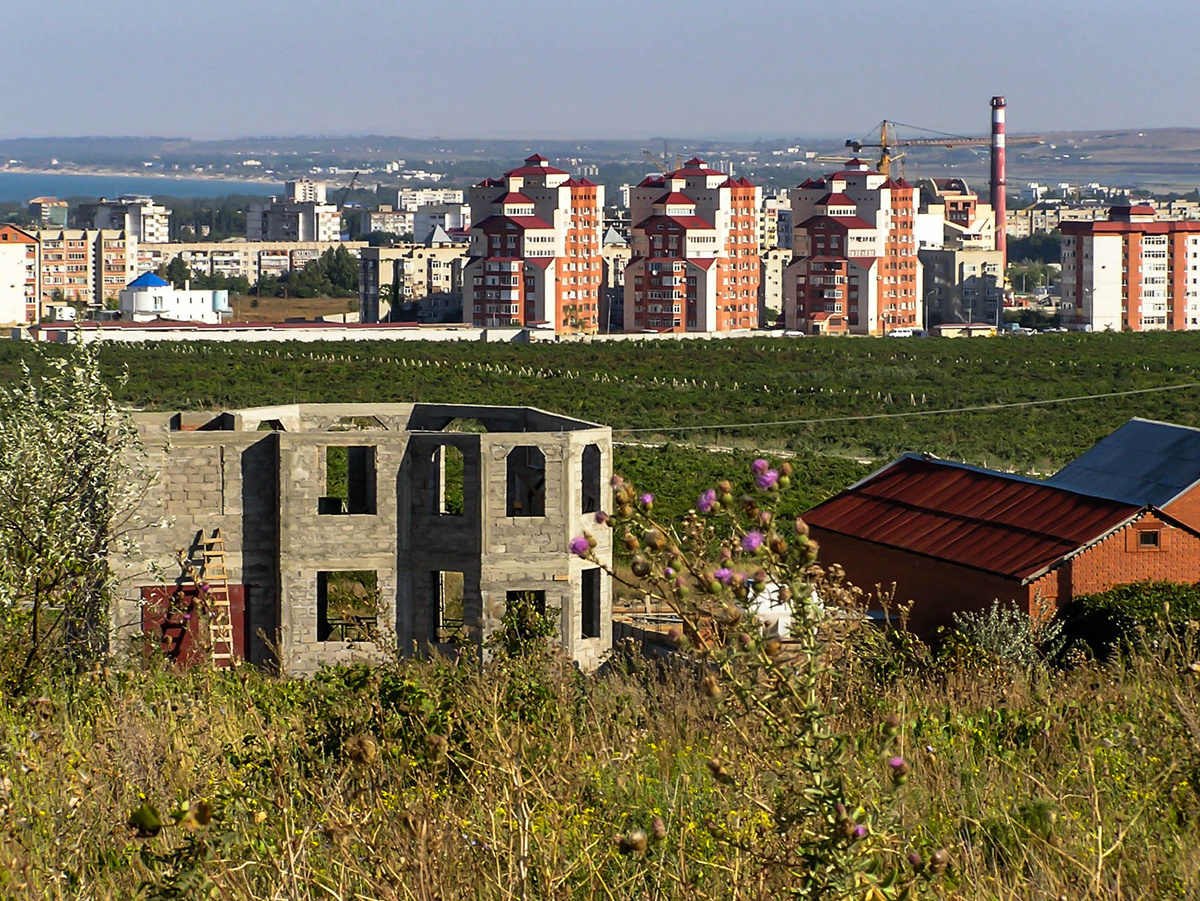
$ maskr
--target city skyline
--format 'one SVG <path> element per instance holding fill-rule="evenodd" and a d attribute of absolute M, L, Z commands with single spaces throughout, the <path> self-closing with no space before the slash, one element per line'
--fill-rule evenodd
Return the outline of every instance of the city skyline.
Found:
<path fill-rule="evenodd" d="M 984 103 L 994 93 L 1009 97 L 1012 131 L 1188 127 L 1189 88 L 1200 72 L 1190 44 L 1200 20 L 1200 6 L 1185 0 L 1142 6 L 1119 0 L 1000 0 L 989 5 L 867 0 L 845 7 L 765 0 L 737 6 L 702 0 L 645 5 L 620 2 L 580 5 L 551 0 L 529 0 L 501 7 L 467 0 L 451 8 L 368 0 L 340 4 L 335 19 L 315 0 L 293 0 L 285 10 L 261 0 L 216 0 L 201 7 L 167 0 L 123 0 L 120 12 L 81 0 L 53 0 L 38 4 L 8 6 L 0 16 L 7 33 L 20 36 L 9 61 L 17 89 L 0 101 L 0 138 L 90 135 L 174 135 L 202 138 L 284 135 L 396 134 L 420 138 L 541 139 L 633 138 L 664 134 L 717 139 L 864 134 L 882 118 L 958 134 L 983 134 L 987 126 Z"/>

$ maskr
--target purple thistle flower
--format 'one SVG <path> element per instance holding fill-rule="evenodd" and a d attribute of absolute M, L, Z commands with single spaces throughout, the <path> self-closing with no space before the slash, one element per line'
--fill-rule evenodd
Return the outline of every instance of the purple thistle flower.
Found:
<path fill-rule="evenodd" d="M 610 518 L 606 512 L 602 511 L 597 511 L 594 516 L 594 519 L 597 524 L 602 525 L 607 524 Z"/>
<path fill-rule="evenodd" d="M 905 766 L 905 762 L 904 757 L 896 756 L 889 759 L 889 765 L 894 771 Z"/>
<path fill-rule="evenodd" d="M 767 460 L 760 458 L 753 461 L 751 465 L 751 471 L 754 476 L 760 476 L 768 470 L 769 465 Z"/>
<path fill-rule="evenodd" d="M 716 504 L 716 491 L 713 489 L 707 489 L 698 498 L 696 504 L 696 509 L 701 513 L 707 514 L 712 511 Z"/>
<path fill-rule="evenodd" d="M 756 485 L 762 490 L 769 490 L 776 487 L 778 480 L 778 472 L 773 469 L 769 469 L 757 476 L 756 480 Z"/>
<path fill-rule="evenodd" d="M 856 839 L 860 839 L 866 836 L 868 832 L 867 826 L 859 824 L 855 827 L 853 835 Z"/>
<path fill-rule="evenodd" d="M 714 578 L 726 585 L 730 583 L 733 573 L 731 569 L 727 567 L 722 567 L 714 572 Z"/>
<path fill-rule="evenodd" d="M 589 555 L 591 549 L 590 544 L 586 536 L 581 535 L 572 538 L 569 544 L 569 550 L 574 555 L 583 558 Z"/>
<path fill-rule="evenodd" d="M 673 568 L 668 566 L 664 569 L 664 574 L 667 579 L 672 578 L 677 574 Z"/>
<path fill-rule="evenodd" d="M 741 546 L 743 550 L 749 553 L 755 553 L 761 546 L 765 537 L 760 531 L 750 531 L 743 536 L 741 540 Z"/>
<path fill-rule="evenodd" d="M 648 509 L 653 505 L 654 498 L 651 493 L 643 493 L 639 498 L 641 504 Z"/>

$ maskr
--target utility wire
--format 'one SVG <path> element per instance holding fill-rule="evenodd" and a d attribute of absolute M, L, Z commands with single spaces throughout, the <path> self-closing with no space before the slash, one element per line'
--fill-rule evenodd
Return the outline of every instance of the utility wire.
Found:
<path fill-rule="evenodd" d="M 762 422 L 685 426 L 674 426 L 613 429 L 614 433 L 630 434 L 635 433 L 655 433 L 742 429 L 773 426 L 817 424 L 904 418 L 972 412 L 988 412 L 1006 409 L 1059 404 L 1195 388 L 1200 387 L 1200 381 L 1183 384 L 1071 397 L 933 410 L 925 410 L 819 418 L 784 420 Z"/>

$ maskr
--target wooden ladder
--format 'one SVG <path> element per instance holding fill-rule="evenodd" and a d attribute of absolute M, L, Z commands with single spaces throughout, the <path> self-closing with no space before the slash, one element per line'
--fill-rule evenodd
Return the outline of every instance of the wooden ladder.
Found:
<path fill-rule="evenodd" d="M 201 577 L 207 585 L 208 609 L 212 659 L 215 668 L 233 668 L 239 663 L 234 652 L 234 635 L 224 543 L 220 528 L 216 528 L 211 537 L 202 539 L 203 563 Z"/>

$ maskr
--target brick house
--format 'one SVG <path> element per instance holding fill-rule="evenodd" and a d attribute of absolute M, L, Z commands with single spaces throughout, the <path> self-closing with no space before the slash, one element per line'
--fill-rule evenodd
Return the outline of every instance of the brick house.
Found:
<path fill-rule="evenodd" d="M 987 609 L 995 599 L 1029 611 L 1053 610 L 1080 595 L 1139 580 L 1156 579 L 1192 582 L 1200 580 L 1200 530 L 1153 505 L 1097 496 L 1023 477 L 909 453 L 803 515 L 821 549 L 822 562 L 842 564 L 850 581 L 868 590 L 895 584 L 897 602 L 914 601 L 909 627 L 930 638 L 940 626 L 952 624 L 952 614 Z"/>

